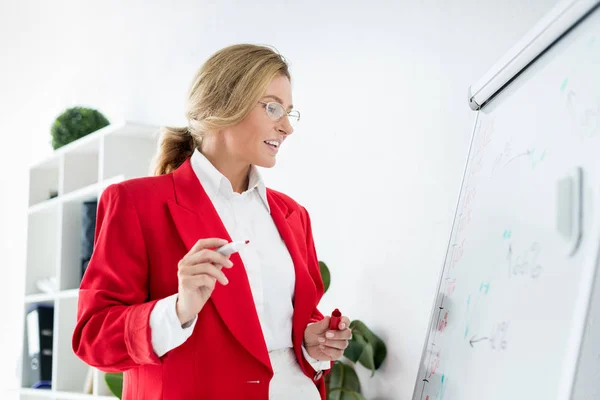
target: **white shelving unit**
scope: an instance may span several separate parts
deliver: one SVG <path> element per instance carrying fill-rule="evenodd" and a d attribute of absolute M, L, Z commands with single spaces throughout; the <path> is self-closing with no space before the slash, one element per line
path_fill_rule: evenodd
<path fill-rule="evenodd" d="M 20 400 L 49 399 L 57 400 L 114 399 L 105 383 L 104 373 L 85 364 L 72 352 L 71 341 L 76 319 L 78 292 L 81 278 L 80 245 L 82 203 L 86 201 L 99 199 L 102 192 L 108 185 L 132 178 L 149 175 L 152 158 L 156 150 L 159 127 L 128 122 L 108 126 L 58 149 L 48 158 L 30 168 L 24 314 L 36 304 L 54 305 L 52 389 L 33 389 L 27 361 L 27 331 L 24 329 Z M 58 290 L 53 293 L 42 293 L 37 289 L 36 280 L 53 277 L 58 282 Z M 91 367 L 93 375 L 93 393 L 84 393 L 85 379 Z"/>

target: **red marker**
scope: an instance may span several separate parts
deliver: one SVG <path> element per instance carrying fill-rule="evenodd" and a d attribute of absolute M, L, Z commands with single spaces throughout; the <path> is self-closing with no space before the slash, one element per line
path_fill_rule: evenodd
<path fill-rule="evenodd" d="M 330 320 L 329 329 L 332 330 L 338 330 L 339 324 L 340 324 L 342 315 L 340 311 L 336 308 L 332 313 Z"/>

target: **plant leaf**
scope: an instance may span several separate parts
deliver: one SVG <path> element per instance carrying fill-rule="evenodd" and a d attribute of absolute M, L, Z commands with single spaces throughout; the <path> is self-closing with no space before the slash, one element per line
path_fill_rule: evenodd
<path fill-rule="evenodd" d="M 105 380 L 108 387 L 113 394 L 120 399 L 122 398 L 123 382 L 123 373 L 105 373 Z"/>
<path fill-rule="evenodd" d="M 374 376 L 375 369 L 374 354 L 373 346 L 369 343 L 366 343 L 363 349 L 363 354 L 362 352 L 360 359 L 359 357 L 359 362 L 365 367 L 371 370 L 371 377 Z"/>
<path fill-rule="evenodd" d="M 346 398 L 348 398 L 350 400 L 365 400 L 365 398 L 360 393 L 356 392 L 345 392 Z M 344 396 L 343 399 L 345 400 Z"/>
<path fill-rule="evenodd" d="M 350 327 L 353 331 L 353 339 L 358 333 L 371 348 L 371 350 L 366 350 L 372 352 L 365 355 L 361 354 L 359 361 L 362 364 L 367 368 L 371 369 L 372 372 L 380 367 L 384 361 L 387 355 L 387 349 L 385 343 L 376 335 L 360 320 L 351 321 Z M 364 348 L 362 353 L 365 353 Z"/>
<path fill-rule="evenodd" d="M 349 340 L 348 346 L 344 352 L 344 356 L 353 362 L 357 363 L 363 351 L 363 348 L 366 342 L 362 334 L 358 331 L 353 331 L 352 335 L 352 339 Z"/>
<path fill-rule="evenodd" d="M 330 285 L 330 272 L 327 266 L 324 262 L 320 261 L 319 262 L 320 270 L 324 286 L 324 294 L 328 289 Z"/>
<path fill-rule="evenodd" d="M 351 366 L 340 361 L 335 361 L 332 370 L 327 376 L 326 380 L 328 396 L 328 400 L 341 400 L 352 399 L 344 396 L 346 393 L 353 392 L 360 393 L 360 382 L 356 373 Z"/>

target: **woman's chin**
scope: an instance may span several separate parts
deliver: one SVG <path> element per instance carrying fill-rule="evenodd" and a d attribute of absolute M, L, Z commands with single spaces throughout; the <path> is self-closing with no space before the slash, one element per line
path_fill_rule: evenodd
<path fill-rule="evenodd" d="M 267 168 L 271 168 L 275 166 L 276 164 L 276 158 L 274 157 L 270 159 L 263 159 L 258 161 L 255 165 L 260 167 Z"/>

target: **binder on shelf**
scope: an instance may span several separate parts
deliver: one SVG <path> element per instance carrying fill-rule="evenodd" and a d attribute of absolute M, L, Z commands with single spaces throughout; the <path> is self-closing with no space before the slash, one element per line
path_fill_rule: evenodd
<path fill-rule="evenodd" d="M 51 388 L 52 371 L 54 307 L 45 305 L 35 305 L 27 314 L 26 320 L 28 355 L 28 361 L 27 368 L 33 382 L 32 388 Z"/>
<path fill-rule="evenodd" d="M 91 258 L 93 250 L 96 221 L 97 200 L 83 202 L 81 212 L 82 212 L 81 219 L 81 279 L 83 276 Z"/>

